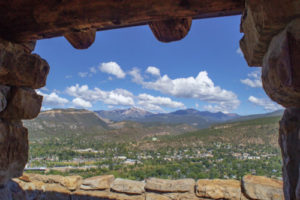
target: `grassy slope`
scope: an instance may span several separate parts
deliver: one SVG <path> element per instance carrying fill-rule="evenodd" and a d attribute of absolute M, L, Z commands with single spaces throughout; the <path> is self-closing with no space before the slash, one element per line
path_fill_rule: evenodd
<path fill-rule="evenodd" d="M 264 118 L 261 118 L 244 121 L 221 124 L 213 126 L 211 128 L 199 130 L 194 132 L 173 136 L 162 136 L 158 142 L 154 143 L 150 141 L 145 141 L 140 144 L 141 148 L 156 148 L 166 146 L 178 147 L 183 146 L 196 146 L 200 144 L 207 144 L 215 142 L 222 142 L 227 143 L 248 145 L 255 144 L 259 144 L 270 145 L 274 147 L 278 147 L 278 123 L 281 117 L 268 117 Z"/>

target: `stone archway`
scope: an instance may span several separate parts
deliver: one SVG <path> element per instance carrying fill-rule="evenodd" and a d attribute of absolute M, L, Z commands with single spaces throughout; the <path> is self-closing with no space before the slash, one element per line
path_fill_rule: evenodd
<path fill-rule="evenodd" d="M 35 41 L 39 39 L 63 36 L 77 49 L 88 48 L 95 39 L 95 32 L 101 30 L 148 24 L 156 38 L 164 43 L 179 40 L 186 36 L 189 30 L 193 19 L 234 15 L 243 13 L 241 23 L 241 31 L 245 33 L 240 45 L 249 66 L 262 66 L 262 72 L 263 87 L 270 98 L 287 108 L 280 124 L 279 142 L 282 150 L 283 165 L 284 190 L 286 199 L 300 199 L 300 179 L 299 175 L 300 155 L 299 145 L 300 117 L 299 104 L 300 90 L 300 72 L 298 64 L 300 60 L 300 0 L 294 0 L 178 0 L 167 0 L 163 1 L 155 0 L 105 0 L 101 1 L 93 0 L 88 1 L 84 0 L 56 1 L 14 0 L 10 1 L 0 0 L 0 103 L 0 126 L 2 131 L 0 139 L 0 187 L 5 187 L 9 179 L 21 175 L 27 161 L 28 153 L 28 147 L 27 130 L 22 125 L 21 119 L 31 119 L 37 116 L 41 108 L 42 98 L 33 90 L 45 86 L 49 67 L 46 61 L 32 53 L 35 45 Z"/>

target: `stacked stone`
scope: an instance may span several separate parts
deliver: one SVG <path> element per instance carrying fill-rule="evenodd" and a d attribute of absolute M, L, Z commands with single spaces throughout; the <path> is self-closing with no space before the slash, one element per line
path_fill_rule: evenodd
<path fill-rule="evenodd" d="M 241 48 L 247 61 L 250 66 L 262 66 L 262 77 L 263 87 L 270 98 L 283 106 L 287 108 L 280 123 L 279 143 L 282 151 L 283 165 L 283 174 L 285 199 L 300 199 L 300 101 L 300 0 L 246 0 L 246 8 L 242 18 L 241 31 L 246 33 L 240 43 Z"/>
<path fill-rule="evenodd" d="M 250 199 L 263 200 L 283 200 L 282 186 L 283 187 L 282 181 L 265 177 L 248 175 L 243 177 L 242 181 L 226 179 L 228 180 L 212 179 L 213 180 L 201 179 L 196 182 L 194 179 L 187 179 L 171 180 L 155 178 L 149 178 L 144 181 L 138 181 L 116 178 L 112 175 L 97 176 L 84 179 L 79 176 L 40 175 L 36 174 L 24 174 L 23 176 L 15 179 L 11 184 L 13 187 L 12 195 L 14 200 L 40 200 L 44 199 L 51 200 L 115 200 L 192 200 L 215 199 L 246 200 Z"/>
<path fill-rule="evenodd" d="M 49 67 L 48 63 L 37 55 L 30 53 L 34 50 L 35 42 L 31 42 L 24 44 L 20 44 L 14 43 L 0 39 L 0 187 L 3 191 L 11 178 L 12 178 L 21 176 L 24 168 L 28 160 L 28 131 L 23 125 L 21 119 L 33 119 L 39 114 L 42 103 L 42 96 L 38 95 L 35 90 L 46 85 L 46 79 L 49 71 Z"/>

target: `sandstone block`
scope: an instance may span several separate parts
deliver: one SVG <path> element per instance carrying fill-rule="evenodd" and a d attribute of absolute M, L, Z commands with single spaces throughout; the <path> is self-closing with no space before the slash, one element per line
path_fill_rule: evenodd
<path fill-rule="evenodd" d="M 0 123 L 0 181 L 0 186 L 6 184 L 10 178 L 18 177 L 21 176 L 28 159 L 28 133 L 27 129 L 22 126 L 22 122 L 18 121 L 14 121 L 10 122 L 9 121 L 1 120 Z"/>
<path fill-rule="evenodd" d="M 0 112 L 0 118 L 11 119 L 31 119 L 35 118 L 39 114 L 42 104 L 43 97 L 39 95 L 35 92 L 35 90 L 28 88 L 24 88 L 12 87 L 10 91 L 7 96 L 7 99 L 8 103 L 6 109 L 2 112 Z"/>
<path fill-rule="evenodd" d="M 150 178 L 146 180 L 146 184 L 145 189 L 153 191 L 164 192 L 185 192 L 194 191 L 195 185 L 195 180 L 191 179 L 172 180 L 161 179 L 157 178 Z"/>
<path fill-rule="evenodd" d="M 170 200 L 172 199 L 168 197 L 161 194 L 150 193 L 146 193 L 146 200 Z"/>
<path fill-rule="evenodd" d="M 269 199 L 276 200 L 280 200 L 284 199 L 283 192 L 283 185 L 282 181 L 265 177 L 259 176 L 258 176 L 247 175 L 242 178 L 242 186 L 244 191 L 246 195 L 252 199 L 269 200 Z"/>
<path fill-rule="evenodd" d="M 114 180 L 112 184 L 111 189 L 117 192 L 129 194 L 141 194 L 145 192 L 144 186 L 145 188 L 145 183 L 140 181 L 127 180 L 125 179 L 118 178 Z"/>
<path fill-rule="evenodd" d="M 110 200 L 145 200 L 145 196 L 143 195 L 129 195 L 116 193 L 105 191 L 88 191 L 78 190 L 72 193 L 72 200 L 97 200 L 101 199 Z"/>
<path fill-rule="evenodd" d="M 197 197 L 216 199 L 225 199 L 240 200 L 242 196 L 241 187 L 241 185 L 239 181 L 235 180 L 227 180 L 215 179 L 211 180 L 205 179 L 201 179 L 197 181 L 196 192 Z"/>
<path fill-rule="evenodd" d="M 282 105 L 286 107 L 300 107 L 300 40 L 300 19 L 298 19 L 293 21 L 287 26 L 285 30 L 275 37 L 273 39 L 270 45 L 267 53 L 264 58 L 262 73 L 263 86 L 266 92 L 271 99 Z"/>
<path fill-rule="evenodd" d="M 153 33 L 158 40 L 162 42 L 169 42 L 181 40 L 183 38 L 187 35 L 190 29 L 192 23 L 192 19 L 191 17 L 189 18 L 182 18 L 172 19 L 161 21 L 154 21 L 149 23 L 149 25 Z"/>
<path fill-rule="evenodd" d="M 58 184 L 62 186 L 71 191 L 78 189 L 82 182 L 82 177 L 80 176 L 66 176 L 52 175 L 48 175 L 30 174 L 26 174 L 19 178 L 20 180 L 24 180 L 28 182 L 32 182 L 34 181 L 41 182 L 49 184 Z"/>
<path fill-rule="evenodd" d="M 64 36 L 70 43 L 74 48 L 79 49 L 86 49 L 92 45 L 95 40 L 96 34 L 96 29 L 86 29 L 88 30 L 84 30 L 72 32 L 65 34 Z"/>
<path fill-rule="evenodd" d="M 109 189 L 111 185 L 115 178 L 113 175 L 102 175 L 104 176 L 99 176 L 88 178 L 83 180 L 82 185 L 81 184 L 80 189 L 85 190 L 98 190 Z"/>
<path fill-rule="evenodd" d="M 280 0 L 246 0 L 245 3 L 246 3 L 245 10 L 243 14 L 241 25 L 241 32 L 244 32 L 244 36 L 240 42 L 240 46 L 248 63 L 249 66 L 262 66 L 264 56 L 273 37 L 279 33 L 291 20 L 299 16 L 300 12 L 300 2 L 297 0 L 288 0 L 284 1 Z"/>
<path fill-rule="evenodd" d="M 15 49 L 10 46 L 7 48 L 1 48 L 0 44 L 0 84 L 7 85 L 23 87 L 27 87 L 36 89 L 45 86 L 47 76 L 49 72 L 49 67 L 48 63 L 39 56 L 35 54 L 29 54 L 24 52 L 23 48 L 19 49 Z"/>

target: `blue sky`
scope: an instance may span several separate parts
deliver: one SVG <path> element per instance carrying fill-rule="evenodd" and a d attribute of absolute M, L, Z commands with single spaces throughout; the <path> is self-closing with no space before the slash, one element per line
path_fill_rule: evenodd
<path fill-rule="evenodd" d="M 282 108 L 266 96 L 261 86 L 260 73 L 260 68 L 254 68 L 248 67 L 239 48 L 239 41 L 242 35 L 239 31 L 240 16 L 217 18 L 199 20 L 194 20 L 189 34 L 181 41 L 170 43 L 164 43 L 157 41 L 148 26 L 135 27 L 97 32 L 95 43 L 88 50 L 76 50 L 62 37 L 38 41 L 35 52 L 48 61 L 51 68 L 46 87 L 37 91 L 44 96 L 43 109 L 73 107 L 94 110 L 126 108 L 134 106 L 155 112 L 167 112 L 187 108 L 195 108 L 201 110 L 231 112 L 244 115 L 271 111 Z"/>

